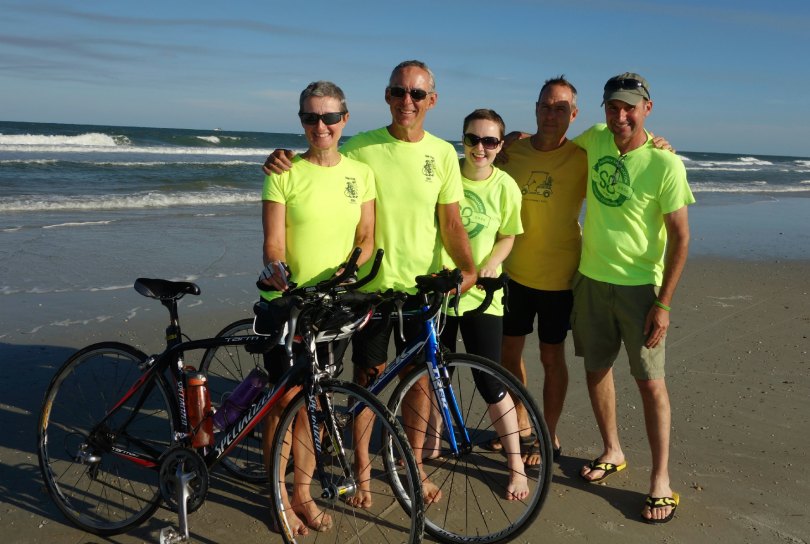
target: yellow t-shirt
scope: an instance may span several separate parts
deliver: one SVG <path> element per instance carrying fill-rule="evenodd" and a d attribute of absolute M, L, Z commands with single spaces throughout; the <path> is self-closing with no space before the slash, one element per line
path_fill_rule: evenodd
<path fill-rule="evenodd" d="M 477 271 L 487 262 L 498 235 L 518 235 L 523 232 L 520 219 L 521 195 L 513 179 L 501 170 L 495 167 L 490 177 L 485 180 L 475 181 L 462 177 L 464 197 L 460 203 L 462 222 L 469 238 L 473 258 Z M 474 287 L 463 294 L 459 302 L 459 311 L 462 316 L 464 312 L 477 308 L 483 302 L 485 295 L 483 290 Z M 503 293 L 500 289 L 494 294 L 491 304 L 484 313 L 497 316 L 503 316 L 503 308 L 502 301 Z M 455 268 L 454 263 L 446 251 L 442 249 L 442 263 L 448 268 Z M 448 315 L 455 315 L 454 308 L 448 308 Z M 500 266 L 497 271 L 502 271 Z"/>
<path fill-rule="evenodd" d="M 463 191 L 457 153 L 451 144 L 428 133 L 418 142 L 405 142 L 394 138 L 384 127 L 354 136 L 341 147 L 341 152 L 346 156 L 367 164 L 374 173 L 377 189 L 375 239 L 375 247 L 384 249 L 385 253 L 380 272 L 363 290 L 370 291 L 391 288 L 402 291 L 415 292 L 415 276 L 432 272 L 431 267 L 438 259 L 436 205 L 457 202 L 463 197 Z M 370 262 L 359 271 L 362 278 L 368 271 Z"/>
<path fill-rule="evenodd" d="M 360 219 L 362 203 L 374 199 L 376 191 L 373 172 L 366 165 L 345 157 L 335 166 L 325 167 L 316 165 L 297 156 L 293 160 L 293 168 L 279 175 L 273 174 L 266 176 L 263 191 L 263 199 L 284 204 L 285 208 L 286 261 L 291 270 L 291 279 L 301 286 L 314 284 L 332 276 L 339 265 L 343 263 L 353 248 L 356 227 Z M 281 295 L 277 292 L 261 292 L 268 301 Z"/>
<path fill-rule="evenodd" d="M 622 155 L 616 147 L 614 137 L 605 124 L 596 124 L 575 139 L 586 150 L 590 164 L 583 252 L 579 271 L 584 275 L 599 281 L 621 285 L 662 285 L 667 237 L 663 216 L 696 202 L 687 181 L 686 170 L 681 159 L 675 153 L 655 148 L 648 132 L 645 144 Z"/>
<path fill-rule="evenodd" d="M 571 280 L 579 264 L 581 245 L 581 230 L 578 220 L 585 194 L 587 175 L 587 157 L 585 151 L 569 141 L 554 151 L 537 151 L 531 144 L 530 137 L 514 142 L 508 149 L 508 162 L 500 167 L 514 178 L 522 194 L 521 216 L 524 233 L 516 237 L 513 249 L 503 267 L 514 281 L 534 289 L 554 291 L 571 289 Z"/>

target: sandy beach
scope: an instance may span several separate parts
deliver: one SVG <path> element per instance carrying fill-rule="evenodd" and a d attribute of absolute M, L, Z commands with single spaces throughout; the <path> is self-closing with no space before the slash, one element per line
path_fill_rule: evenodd
<path fill-rule="evenodd" d="M 574 358 L 570 336 L 567 345 L 571 384 L 559 431 L 564 455 L 555 468 L 551 492 L 538 520 L 516 542 L 741 542 L 810 543 L 810 467 L 803 461 L 808 445 L 810 382 L 810 235 L 805 227 L 810 199 L 745 197 L 702 198 L 690 213 L 692 228 L 691 256 L 673 304 L 673 324 L 668 337 L 668 381 L 673 408 L 671 466 L 672 486 L 683 498 L 673 522 L 656 528 L 638 521 L 648 484 L 650 461 L 639 396 L 622 355 L 617 363 L 618 421 L 629 468 L 599 485 L 586 484 L 577 477 L 580 467 L 600 453 L 600 441 L 586 392 L 581 360 Z M 250 214 L 156 214 L 148 221 L 125 222 L 107 235 L 106 227 L 5 232 L 7 258 L 0 265 L 4 282 L 13 287 L 0 294 L 0 430 L 0 525 L 12 543 L 155 543 L 161 528 L 177 522 L 172 512 L 161 509 L 149 522 L 129 534 L 107 539 L 84 533 L 68 524 L 45 491 L 37 464 L 35 430 L 43 395 L 56 369 L 75 350 L 93 342 L 115 340 L 132 344 L 150 354 L 161 350 L 167 313 L 157 302 L 138 295 L 130 286 L 138 275 L 198 281 L 203 296 L 185 298 L 180 309 L 184 332 L 193 339 L 213 335 L 228 323 L 251 314 L 260 233 L 259 219 Z M 194 542 L 215 544 L 280 542 L 269 530 L 266 490 L 237 482 L 217 468 L 206 504 L 189 519 Z M 527 341 L 531 393 L 540 396 L 541 382 L 537 346 Z"/>
<path fill-rule="evenodd" d="M 522 542 L 707 542 L 718 538 L 725 542 L 808 542 L 810 522 L 805 504 L 810 497 L 810 468 L 802 461 L 807 445 L 810 350 L 810 262 L 793 260 L 733 260 L 694 255 L 690 261 L 678 292 L 668 342 L 668 379 L 673 406 L 672 483 L 683 499 L 674 521 L 664 526 L 650 527 L 637 519 L 648 482 L 650 463 L 639 398 L 622 356 L 617 365 L 617 387 L 620 428 L 629 467 L 600 485 L 587 485 L 576 476 L 581 465 L 599 453 L 599 439 L 588 402 L 580 361 L 574 358 L 569 338 L 570 391 L 560 430 L 565 455 L 555 468 L 551 493 L 538 521 L 517 541 Z M 146 524 L 127 535 L 105 539 L 81 532 L 66 523 L 44 490 L 37 465 L 34 433 L 42 396 L 56 367 L 76 348 L 104 338 L 133 343 L 150 352 L 159 348 L 165 310 L 129 290 L 85 294 L 78 312 L 76 295 L 49 295 L 47 309 L 35 304 L 36 295 L 7 295 L 3 301 L 4 336 L 0 342 L 0 427 L 6 431 L 0 441 L 0 524 L 14 543 L 156 542 L 160 528 L 176 521 L 171 513 L 162 509 Z M 189 519 L 194 542 L 209 543 L 281 541 L 269 532 L 266 491 L 237 482 L 216 469 L 207 503 Z M 254 293 L 229 282 L 202 284 L 203 296 L 184 303 L 185 330 L 192 338 L 215 333 L 223 324 L 248 313 Z M 530 390 L 540 393 L 540 374 L 536 367 L 530 369 Z M 105 319 L 90 319 L 94 307 L 105 308 Z M 50 316 L 49 325 L 36 326 L 44 311 Z M 528 361 L 537 360 L 536 347 L 527 353 Z M 8 326 L 27 323 L 31 328 Z"/>

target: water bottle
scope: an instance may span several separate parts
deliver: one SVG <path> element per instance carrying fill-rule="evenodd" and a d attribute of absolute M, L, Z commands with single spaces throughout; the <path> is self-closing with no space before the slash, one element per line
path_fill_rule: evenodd
<path fill-rule="evenodd" d="M 223 430 L 229 425 L 239 419 L 242 415 L 251 405 L 268 383 L 268 377 L 266 371 L 262 368 L 256 366 L 238 386 L 228 396 L 214 415 L 213 422 L 217 430 Z"/>
<path fill-rule="evenodd" d="M 210 415 L 211 409 L 210 395 L 207 386 L 207 378 L 205 374 L 197 371 L 191 366 L 191 371 L 186 373 L 186 392 L 185 396 L 188 421 L 193 433 L 192 440 L 192 447 L 198 448 L 213 444 L 213 423 Z"/>

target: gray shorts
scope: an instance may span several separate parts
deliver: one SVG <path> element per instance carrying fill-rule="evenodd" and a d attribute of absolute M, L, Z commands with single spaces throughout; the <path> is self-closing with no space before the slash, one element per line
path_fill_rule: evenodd
<path fill-rule="evenodd" d="M 577 272 L 573 280 L 574 301 L 571 319 L 576 356 L 584 357 L 586 371 L 596 371 L 611 368 L 623 342 L 630 362 L 631 374 L 637 379 L 645 380 L 665 378 L 665 338 L 653 350 L 643 346 L 648 337 L 644 334 L 645 320 L 657 296 L 658 287 L 653 285 L 625 286 L 596 281 Z"/>

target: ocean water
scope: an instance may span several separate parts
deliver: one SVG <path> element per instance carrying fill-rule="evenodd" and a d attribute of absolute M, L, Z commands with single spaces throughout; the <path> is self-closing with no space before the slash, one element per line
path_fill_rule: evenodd
<path fill-rule="evenodd" d="M 307 146 L 303 135 L 229 131 L 0 122 L 0 301 L 3 295 L 128 289 L 137 275 L 201 281 L 229 277 L 250 286 L 261 265 L 260 165 L 270 150 L 281 147 L 302 151 Z M 703 229 L 692 227 L 698 248 L 724 250 L 726 240 L 737 238 L 736 252 L 761 256 L 774 248 L 802 258 L 810 246 L 800 227 L 810 198 L 810 158 L 680 151 L 699 205 L 689 212 Z M 789 231 L 799 238 L 782 245 L 771 240 L 770 232 Z M 789 215 L 799 224 L 782 225 Z M 756 228 L 767 225 L 764 235 Z"/>

